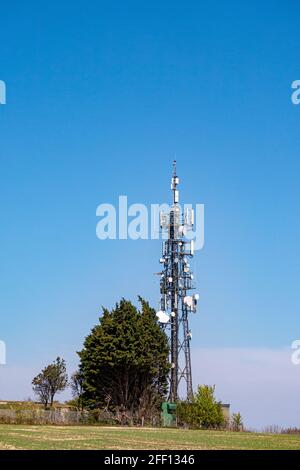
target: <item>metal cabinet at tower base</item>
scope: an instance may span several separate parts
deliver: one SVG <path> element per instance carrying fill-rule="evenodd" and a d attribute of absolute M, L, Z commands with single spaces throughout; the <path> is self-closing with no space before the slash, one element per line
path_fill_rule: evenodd
<path fill-rule="evenodd" d="M 177 425 L 176 408 L 176 403 L 163 402 L 162 405 L 162 411 L 161 415 L 162 421 L 162 425 L 165 427 L 170 427 L 175 426 Z"/>

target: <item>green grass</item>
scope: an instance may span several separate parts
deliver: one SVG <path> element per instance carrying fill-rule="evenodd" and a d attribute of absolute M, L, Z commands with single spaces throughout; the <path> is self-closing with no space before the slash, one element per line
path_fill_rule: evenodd
<path fill-rule="evenodd" d="M 107 449 L 111 450 L 140 449 L 159 450 L 168 449 L 183 450 L 206 449 L 300 449 L 300 435 L 280 435 L 245 433 L 237 433 L 222 431 L 205 431 L 172 429 L 130 428 L 87 426 L 27 426 L 23 425 L 0 425 L 0 449 Z"/>

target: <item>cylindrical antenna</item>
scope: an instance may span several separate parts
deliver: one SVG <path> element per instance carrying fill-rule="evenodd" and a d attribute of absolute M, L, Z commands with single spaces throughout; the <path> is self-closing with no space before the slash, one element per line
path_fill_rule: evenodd
<path fill-rule="evenodd" d="M 176 160 L 174 160 L 173 163 L 173 171 L 171 188 L 173 192 L 173 203 L 174 205 L 178 203 L 179 201 L 179 193 L 177 189 L 177 186 L 179 182 L 179 178 L 177 177 L 176 170 Z"/>
<path fill-rule="evenodd" d="M 173 163 L 173 177 L 176 177 L 176 160 L 174 160 Z"/>

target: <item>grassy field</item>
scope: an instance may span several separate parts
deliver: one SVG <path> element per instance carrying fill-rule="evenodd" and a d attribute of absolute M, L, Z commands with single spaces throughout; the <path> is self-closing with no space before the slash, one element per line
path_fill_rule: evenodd
<path fill-rule="evenodd" d="M 159 450 L 168 449 L 183 450 L 206 449 L 300 449 L 300 435 L 281 435 L 227 432 L 223 431 L 200 431 L 171 429 L 129 428 L 84 426 L 80 427 L 44 426 L 0 425 L 0 449 L 104 449 L 115 450 L 120 449 L 124 450 L 139 449 Z"/>

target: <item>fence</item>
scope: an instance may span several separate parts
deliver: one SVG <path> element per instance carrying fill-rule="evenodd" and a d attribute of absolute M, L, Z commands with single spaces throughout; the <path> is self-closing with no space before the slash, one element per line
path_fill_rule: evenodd
<path fill-rule="evenodd" d="M 65 409 L 59 409 L 45 410 L 41 409 L 25 410 L 0 409 L 0 423 L 11 424 L 48 424 L 65 425 L 88 424 L 94 422 L 93 415 L 87 411 L 76 411 Z"/>

